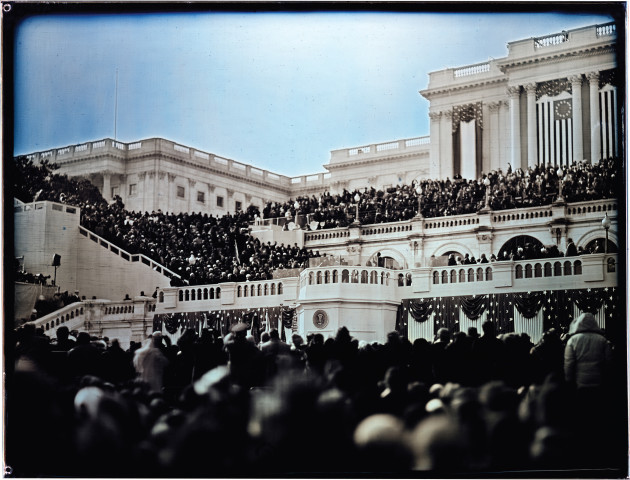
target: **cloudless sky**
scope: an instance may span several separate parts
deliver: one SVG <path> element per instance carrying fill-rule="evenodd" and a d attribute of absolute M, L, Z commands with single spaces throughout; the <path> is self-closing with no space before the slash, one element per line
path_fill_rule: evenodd
<path fill-rule="evenodd" d="M 428 72 L 471 64 L 507 56 L 507 42 L 610 21 L 608 15 L 508 13 L 494 14 L 338 12 L 298 13 L 186 13 L 98 15 L 46 15 L 31 17 L 20 24 L 16 31 L 14 76 L 15 94 L 15 155 L 114 137 L 117 69 L 118 79 L 116 138 L 125 143 L 155 136 L 290 176 L 323 171 L 332 150 L 429 134 L 428 103 L 417 91 L 428 87 Z"/>

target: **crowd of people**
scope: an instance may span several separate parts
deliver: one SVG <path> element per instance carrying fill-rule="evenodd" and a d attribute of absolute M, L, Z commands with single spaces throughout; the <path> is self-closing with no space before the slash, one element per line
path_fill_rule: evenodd
<path fill-rule="evenodd" d="M 260 241 L 247 233 L 247 229 L 256 219 L 282 217 L 287 221 L 300 220 L 307 229 L 343 227 L 353 222 L 358 194 L 359 220 L 364 224 L 409 220 L 417 214 L 419 195 L 423 216 L 428 217 L 473 213 L 485 205 L 486 186 L 484 182 L 489 179 L 489 205 L 494 210 L 547 204 L 558 198 L 559 180 L 562 177 L 562 195 L 568 201 L 576 201 L 615 197 L 619 183 L 619 167 L 616 159 L 603 160 L 596 164 L 579 162 L 564 170 L 561 177 L 553 167 L 531 167 L 527 170 L 494 171 L 476 180 L 465 180 L 457 176 L 452 180 L 426 180 L 408 185 L 399 185 L 383 191 L 372 188 L 337 194 L 326 192 L 319 196 L 301 197 L 284 203 L 270 202 L 261 211 L 250 205 L 246 210 L 218 217 L 200 213 L 135 212 L 126 210 L 119 196 L 112 202 L 105 201 L 96 187 L 87 180 L 71 178 L 53 173 L 57 166 L 46 162 L 36 165 L 25 157 L 15 159 L 15 196 L 23 201 L 48 200 L 76 205 L 81 208 L 81 225 L 132 254 L 142 253 L 177 274 L 172 277 L 173 286 L 207 284 L 229 281 L 263 280 L 272 278 L 274 270 L 307 267 L 311 258 L 319 254 L 297 246 Z M 519 257 L 517 250 L 499 253 L 505 256 Z"/>
<path fill-rule="evenodd" d="M 262 210 L 263 219 L 282 217 L 289 221 L 301 220 L 305 227 L 320 229 L 346 227 L 355 219 L 357 202 L 359 207 L 359 221 L 363 224 L 383 223 L 407 220 L 417 215 L 419 202 L 423 217 L 437 217 L 475 213 L 486 206 L 486 189 L 488 189 L 488 206 L 493 210 L 500 210 L 547 205 L 558 199 L 561 193 L 566 202 L 586 201 L 607 198 L 616 198 L 619 193 L 620 168 L 618 159 L 612 158 L 593 164 L 586 162 L 575 162 L 564 170 L 537 165 L 526 170 L 508 168 L 505 173 L 500 169 L 474 180 L 467 180 L 456 174 L 453 179 L 427 180 L 394 186 L 382 191 L 371 188 L 358 189 L 351 192 L 344 189 L 340 194 L 324 193 L 318 196 L 301 196 L 283 203 L 270 201 Z M 560 189 L 560 180 L 562 180 L 562 193 Z"/>
<path fill-rule="evenodd" d="M 28 324 L 6 338 L 16 355 L 7 379 L 6 458 L 14 476 L 145 477 L 205 477 L 279 474 L 428 471 L 440 474 L 499 474 L 564 470 L 613 473 L 627 468 L 627 433 L 623 349 L 612 348 L 590 314 L 584 314 L 570 324 L 569 332 L 547 331 L 537 346 L 520 334 L 495 335 L 492 322 L 483 323 L 483 336 L 474 329 L 453 333 L 441 328 L 432 343 L 420 338 L 411 343 L 392 331 L 384 344 L 356 341 L 343 326 L 334 337 L 293 335 L 290 345 L 281 340 L 276 329 L 264 333 L 258 346 L 247 333 L 247 324 L 235 324 L 224 338 L 212 330 L 186 330 L 175 345 L 159 332 L 124 351 L 117 341 L 59 328 L 53 341 Z"/>

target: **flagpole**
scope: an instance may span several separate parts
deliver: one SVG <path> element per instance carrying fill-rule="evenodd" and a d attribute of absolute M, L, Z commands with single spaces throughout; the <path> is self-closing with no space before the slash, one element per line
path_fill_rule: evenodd
<path fill-rule="evenodd" d="M 114 140 L 118 139 L 117 138 L 117 114 L 118 94 L 118 67 L 116 70 L 115 96 L 115 115 L 114 128 Z"/>

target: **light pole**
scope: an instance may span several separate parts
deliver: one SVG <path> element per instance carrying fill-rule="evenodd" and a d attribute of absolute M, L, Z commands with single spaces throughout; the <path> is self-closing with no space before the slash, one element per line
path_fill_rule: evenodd
<path fill-rule="evenodd" d="M 356 213 L 355 222 L 356 224 L 360 224 L 359 215 L 359 203 L 361 198 L 359 194 L 360 193 L 356 193 L 354 197 L 354 198 L 356 205 Z"/>
<path fill-rule="evenodd" d="M 422 198 L 423 190 L 420 184 L 418 184 L 415 191 L 416 191 L 418 203 L 418 209 L 416 217 L 418 218 L 422 218 Z"/>
<path fill-rule="evenodd" d="M 558 203 L 564 202 L 564 199 L 562 193 L 563 181 L 563 177 L 564 173 L 561 167 L 560 166 L 556 172 L 559 180 L 559 194 L 557 200 Z"/>
<path fill-rule="evenodd" d="M 606 212 L 605 216 L 602 221 L 602 225 L 605 230 L 605 252 L 607 255 L 608 251 L 608 232 L 611 226 L 611 221 Z"/>

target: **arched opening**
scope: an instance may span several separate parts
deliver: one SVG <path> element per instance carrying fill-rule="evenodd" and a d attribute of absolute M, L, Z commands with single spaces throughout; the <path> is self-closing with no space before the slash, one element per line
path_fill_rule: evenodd
<path fill-rule="evenodd" d="M 540 263 L 536 263 L 535 266 L 534 270 L 535 272 L 535 277 L 542 277 L 542 267 Z"/>
<path fill-rule="evenodd" d="M 477 281 L 483 281 L 483 268 L 478 268 L 477 271 Z"/>
<path fill-rule="evenodd" d="M 324 283 L 326 284 L 330 283 L 330 271 L 326 270 L 324 274 Z"/>
<path fill-rule="evenodd" d="M 264 294 L 266 297 L 269 293 L 269 284 L 265 284 L 264 287 Z"/>
<path fill-rule="evenodd" d="M 606 238 L 597 238 L 592 240 L 585 246 L 584 251 L 586 253 L 606 253 Z M 618 253 L 618 248 L 616 244 L 609 239 L 608 242 L 608 253 Z"/>
<path fill-rule="evenodd" d="M 378 282 L 378 275 L 376 271 L 372 271 L 370 274 L 370 283 L 373 284 L 377 284 Z M 438 274 L 436 273 L 438 272 L 434 272 L 434 275 Z"/>
<path fill-rule="evenodd" d="M 338 272 L 337 270 L 333 270 L 332 277 L 332 283 L 338 283 Z"/>
<path fill-rule="evenodd" d="M 322 284 L 322 271 L 318 271 L 316 275 L 316 280 L 317 284 Z"/>
<path fill-rule="evenodd" d="M 342 283 L 349 283 L 349 271 L 346 269 L 345 268 L 342 272 L 342 280 L 341 278 Z"/>
<path fill-rule="evenodd" d="M 492 279 L 492 269 L 489 267 L 487 267 L 485 271 L 486 277 L 486 281 L 491 281 Z"/>
<path fill-rule="evenodd" d="M 280 296 L 283 292 L 283 285 L 284 284 L 280 283 L 278 285 L 278 293 Z"/>
<path fill-rule="evenodd" d="M 546 262 L 544 265 L 544 275 L 545 277 L 549 277 L 552 276 L 552 266 L 550 262 Z"/>
<path fill-rule="evenodd" d="M 220 287 L 217 287 L 216 292 L 216 298 L 219 299 L 221 298 L 221 291 Z"/>
<path fill-rule="evenodd" d="M 570 261 L 565 261 L 564 264 L 564 275 L 572 275 L 572 265 Z"/>
<path fill-rule="evenodd" d="M 439 284 L 439 274 L 436 270 L 434 273 L 433 271 L 433 284 Z"/>
<path fill-rule="evenodd" d="M 525 278 L 532 278 L 532 266 L 531 264 L 527 264 L 525 267 Z"/>
<path fill-rule="evenodd" d="M 237 287 L 237 297 L 239 297 L 239 299 L 242 295 L 242 288 L 239 284 Z"/>
<path fill-rule="evenodd" d="M 445 269 L 444 271 L 442 271 L 441 279 L 441 283 L 443 284 L 447 284 L 448 282 L 448 273 Z"/>
<path fill-rule="evenodd" d="M 470 268 L 469 270 L 468 268 L 468 282 L 474 282 L 475 278 L 475 274 L 474 269 Z"/>
<path fill-rule="evenodd" d="M 308 284 L 311 285 L 313 285 L 314 281 L 314 274 L 313 272 L 309 272 L 308 280 Z"/>
<path fill-rule="evenodd" d="M 457 275 L 455 270 L 451 270 L 450 273 L 450 283 L 456 283 L 457 279 Z"/>
<path fill-rule="evenodd" d="M 582 273 L 582 262 L 579 260 L 578 260 L 574 262 L 574 274 L 577 275 L 581 275 Z"/>
<path fill-rule="evenodd" d="M 361 283 L 363 284 L 367 284 L 368 282 L 368 272 L 364 270 L 361 273 Z"/>
<path fill-rule="evenodd" d="M 560 262 L 555 262 L 554 265 L 554 276 L 561 276 L 562 274 L 562 266 Z"/>
<path fill-rule="evenodd" d="M 503 259 L 505 254 L 509 255 L 513 253 L 516 257 L 520 247 L 524 253 L 524 258 L 534 258 L 533 254 L 528 257 L 527 254 L 529 251 L 538 253 L 544 245 L 537 239 L 528 235 L 520 235 L 510 239 L 503 245 L 499 251 L 498 259 Z"/>
<path fill-rule="evenodd" d="M 460 269 L 459 272 L 459 282 L 461 283 L 465 283 L 466 279 L 466 274 L 464 269 Z"/>

